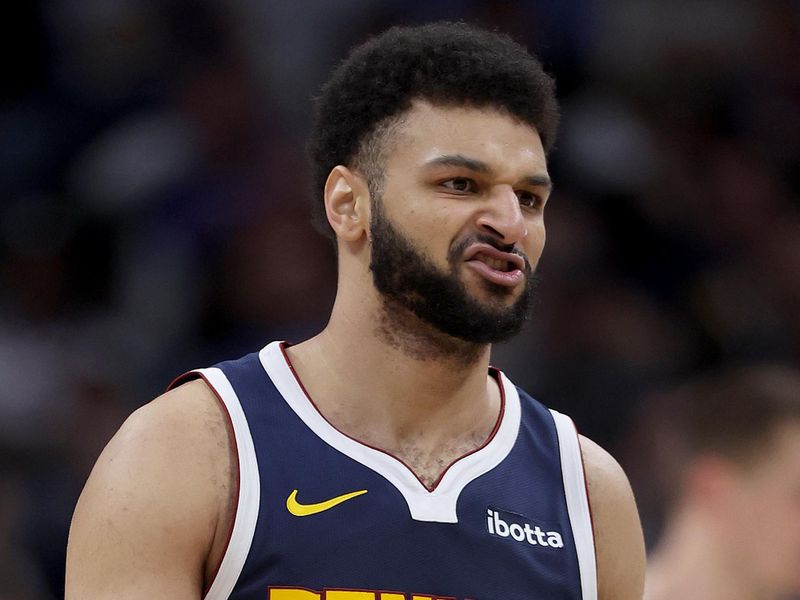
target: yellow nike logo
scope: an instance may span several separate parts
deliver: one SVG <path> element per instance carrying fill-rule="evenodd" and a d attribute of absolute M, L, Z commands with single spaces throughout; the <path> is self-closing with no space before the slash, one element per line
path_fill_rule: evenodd
<path fill-rule="evenodd" d="M 348 500 L 366 493 L 369 490 L 360 490 L 344 494 L 319 503 L 309 504 L 301 504 L 295 499 L 299 490 L 296 489 L 291 492 L 286 501 L 286 506 L 288 510 L 292 515 L 300 517 L 316 514 L 330 509 Z"/>

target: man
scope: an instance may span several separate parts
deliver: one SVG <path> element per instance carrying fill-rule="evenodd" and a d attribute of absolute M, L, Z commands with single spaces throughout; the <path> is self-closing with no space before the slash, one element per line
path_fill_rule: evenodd
<path fill-rule="evenodd" d="M 674 464 L 663 471 L 674 474 L 675 499 L 665 529 L 648 568 L 647 600 L 786 600 L 800 594 L 800 372 L 785 367 L 764 366 L 718 372 L 688 386 L 669 399 L 671 419 L 661 420 L 674 433 L 669 449 Z"/>
<path fill-rule="evenodd" d="M 76 508 L 67 559 L 67 598 L 268 598 L 274 600 L 532 599 L 631 600 L 642 598 L 644 558 L 641 528 L 628 482 L 615 460 L 590 441 L 578 437 L 567 417 L 550 412 L 489 367 L 490 344 L 518 332 L 529 309 L 533 272 L 544 246 L 543 210 L 551 189 L 544 152 L 553 142 L 558 112 L 552 83 L 535 59 L 508 38 L 460 24 L 435 24 L 417 28 L 395 28 L 355 49 L 322 90 L 311 150 L 320 195 L 319 220 L 336 242 L 339 284 L 329 323 L 318 336 L 299 344 L 271 343 L 258 354 L 190 374 L 129 419 L 101 456 Z"/>

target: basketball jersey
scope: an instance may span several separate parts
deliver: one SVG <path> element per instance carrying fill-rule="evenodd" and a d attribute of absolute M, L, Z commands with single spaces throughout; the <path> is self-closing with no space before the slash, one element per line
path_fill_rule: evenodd
<path fill-rule="evenodd" d="M 479 448 L 450 465 L 430 491 L 401 460 L 341 433 L 318 411 L 291 366 L 283 343 L 273 342 L 257 353 L 207 369 L 192 371 L 172 385 L 201 376 L 218 397 L 230 420 L 238 463 L 238 502 L 228 545 L 215 578 L 204 598 L 211 600 L 597 600 L 594 543 L 578 438 L 570 418 L 546 408 L 513 385 L 503 373 L 492 370 L 501 390 L 501 413 L 491 437 Z"/>

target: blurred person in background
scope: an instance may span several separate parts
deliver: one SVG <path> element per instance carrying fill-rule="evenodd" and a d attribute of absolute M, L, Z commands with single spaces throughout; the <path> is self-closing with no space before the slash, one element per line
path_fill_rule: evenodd
<path fill-rule="evenodd" d="M 74 513 L 67 560 L 67 598 L 269 598 L 273 600 L 430 597 L 601 600 L 639 600 L 643 587 L 644 549 L 635 503 L 624 472 L 607 452 L 577 432 L 570 418 L 542 406 L 489 365 L 491 344 L 517 334 L 529 315 L 535 270 L 545 243 L 543 212 L 552 188 L 545 154 L 554 142 L 558 113 L 553 84 L 537 60 L 510 38 L 462 24 L 443 23 L 414 28 L 394 28 L 354 49 L 322 90 L 311 148 L 317 194 L 317 223 L 337 245 L 339 284 L 330 322 L 321 333 L 297 345 L 273 342 L 257 353 L 179 378 L 171 391 L 133 414 L 101 455 Z"/>
<path fill-rule="evenodd" d="M 649 557 L 645 600 L 786 600 L 800 595 L 800 370 L 774 365 L 727 369 L 710 374 L 663 398 L 661 430 L 655 435 L 672 497 L 660 541 Z"/>

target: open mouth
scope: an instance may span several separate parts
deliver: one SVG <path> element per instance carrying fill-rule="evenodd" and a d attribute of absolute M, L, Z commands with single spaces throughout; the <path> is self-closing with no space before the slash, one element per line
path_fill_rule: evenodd
<path fill-rule="evenodd" d="M 503 286 L 516 286 L 524 280 L 525 274 L 525 262 L 523 257 L 517 254 L 502 251 L 487 244 L 476 244 L 468 249 L 465 254 L 466 264 L 484 278 L 495 284 Z"/>
<path fill-rule="evenodd" d="M 477 260 L 485 264 L 495 270 L 503 272 L 510 272 L 518 267 L 509 261 L 489 256 L 483 252 L 476 254 L 473 260 Z"/>

